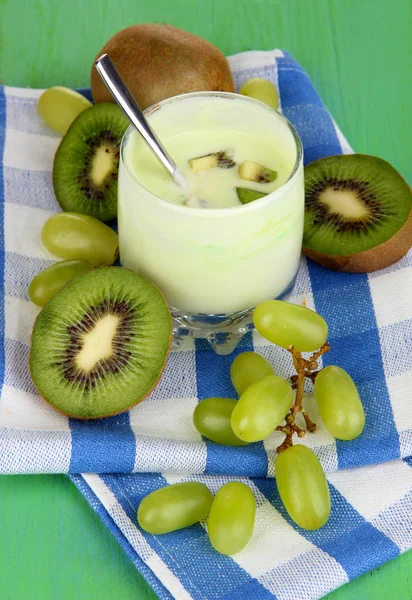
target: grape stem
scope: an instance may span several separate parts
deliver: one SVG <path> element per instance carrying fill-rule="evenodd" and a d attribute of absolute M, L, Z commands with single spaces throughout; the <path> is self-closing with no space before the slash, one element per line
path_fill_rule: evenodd
<path fill-rule="evenodd" d="M 293 445 L 293 436 L 295 433 L 300 437 L 305 437 L 306 431 L 297 425 L 295 421 L 295 416 L 300 412 L 304 418 L 306 426 L 306 430 L 313 434 L 316 430 L 316 425 L 311 419 L 309 415 L 303 407 L 303 398 L 305 378 L 307 378 L 314 383 L 318 372 L 318 361 L 321 356 L 330 350 L 330 343 L 325 343 L 320 349 L 315 352 L 307 359 L 303 358 L 301 352 L 296 351 L 295 347 L 291 346 L 287 349 L 292 355 L 297 374 L 291 376 L 291 382 L 292 388 L 296 390 L 295 401 L 285 418 L 285 425 L 279 425 L 276 429 L 283 432 L 286 437 L 282 444 L 277 448 L 277 452 L 280 453 Z"/>

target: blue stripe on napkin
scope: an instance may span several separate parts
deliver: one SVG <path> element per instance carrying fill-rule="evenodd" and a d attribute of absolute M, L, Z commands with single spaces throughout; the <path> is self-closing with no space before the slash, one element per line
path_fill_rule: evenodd
<path fill-rule="evenodd" d="M 338 273 L 322 267 L 309 260 L 308 265 L 316 309 L 325 319 L 329 325 L 329 338 L 332 350 L 322 358 L 324 366 L 335 364 L 347 370 L 356 383 L 365 408 L 366 422 L 363 434 L 358 438 L 350 443 L 337 440 L 338 462 L 340 469 L 372 463 L 388 461 L 400 457 L 399 437 L 394 420 L 383 367 L 379 335 L 367 274 L 358 274 Z"/>
<path fill-rule="evenodd" d="M 70 419 L 69 423 L 72 435 L 72 457 L 69 471 L 76 473 L 81 472 L 101 472 L 101 471 L 125 473 L 133 471 L 136 452 L 136 439 L 130 426 L 129 413 L 124 413 L 112 417 L 91 421 L 81 421 L 77 419 Z"/>
<path fill-rule="evenodd" d="M 227 356 L 218 356 L 212 349 L 209 343 L 205 340 L 196 340 L 195 349 L 197 387 L 199 400 L 210 397 L 217 397 L 238 398 L 230 378 L 230 368 L 234 359 L 241 353 L 254 350 L 251 333 L 247 333 L 243 338 L 233 353 Z M 268 457 L 262 442 L 247 446 L 247 459 L 245 460 L 245 448 L 225 447 L 206 440 L 207 452 L 206 473 L 222 474 L 235 473 L 240 476 L 247 476 L 252 472 L 258 477 L 266 477 L 268 469 Z"/>
<path fill-rule="evenodd" d="M 332 119 L 314 88 L 308 76 L 286 52 L 285 57 L 277 59 L 279 89 L 283 114 L 289 119 L 299 132 L 304 149 L 304 160 L 305 164 L 322 157 L 342 153 L 342 151 Z M 300 101 L 302 97 L 306 98 L 304 104 Z"/>

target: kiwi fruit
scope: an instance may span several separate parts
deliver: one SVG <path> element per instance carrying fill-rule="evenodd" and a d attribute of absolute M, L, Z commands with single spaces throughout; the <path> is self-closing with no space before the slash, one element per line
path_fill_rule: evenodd
<path fill-rule="evenodd" d="M 63 210 L 85 214 L 103 221 L 109 221 L 117 217 L 117 181 L 121 139 L 129 123 L 127 118 L 117 105 L 108 103 L 93 106 L 81 112 L 69 128 L 58 147 L 53 164 L 53 184 L 56 197 Z"/>
<path fill-rule="evenodd" d="M 233 168 L 236 164 L 232 159 L 227 153 L 223 151 L 218 151 L 220 152 L 213 153 L 203 156 L 189 160 L 189 164 L 194 173 L 199 173 L 203 171 L 208 170 L 215 168 L 219 168 L 226 169 Z"/>
<path fill-rule="evenodd" d="M 56 293 L 42 310 L 36 320 L 33 329 L 29 363 L 33 382 L 44 399 L 60 412 L 79 419 L 95 419 L 109 416 L 123 412 L 144 399 L 156 384 L 163 370 L 170 348 L 172 327 L 170 313 L 162 295 L 154 285 L 139 275 L 121 267 L 103 267 L 75 277 Z"/>
<path fill-rule="evenodd" d="M 128 27 L 117 33 L 103 46 L 96 56 L 95 60 L 104 53 L 109 54 L 137 103 L 143 109 L 164 99 L 183 93 L 209 90 L 235 92 L 233 77 L 227 60 L 220 50 L 204 39 L 170 25 L 158 24 L 140 24 Z M 97 71 L 94 60 L 91 70 L 91 85 L 94 101 L 97 103 L 114 101 Z"/>
<path fill-rule="evenodd" d="M 277 177 L 277 172 L 257 163 L 252 161 L 246 160 L 239 167 L 239 174 L 242 179 L 252 181 L 259 183 L 269 183 L 274 181 Z"/>
<path fill-rule="evenodd" d="M 247 188 L 236 187 L 235 189 L 237 196 L 239 200 L 242 204 L 247 204 L 258 199 L 263 197 L 267 195 L 267 194 Z"/>
<path fill-rule="evenodd" d="M 406 182 L 390 164 L 381 158 L 362 154 L 350 154 L 326 157 L 315 161 L 305 166 L 305 218 L 303 242 L 303 250 L 306 255 L 323 266 L 339 271 L 354 272 L 370 272 L 389 266 L 405 255 L 412 245 L 412 194 Z"/>

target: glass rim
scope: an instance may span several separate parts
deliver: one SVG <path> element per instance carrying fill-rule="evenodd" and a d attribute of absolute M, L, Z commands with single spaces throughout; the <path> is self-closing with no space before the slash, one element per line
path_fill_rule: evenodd
<path fill-rule="evenodd" d="M 123 135 L 120 150 L 120 162 L 132 179 L 151 196 L 150 201 L 155 202 L 166 209 L 186 215 L 190 214 L 205 217 L 222 217 L 228 215 L 239 214 L 239 209 L 242 209 L 242 214 L 259 209 L 277 200 L 293 183 L 303 165 L 303 148 L 301 139 L 297 131 L 290 121 L 279 111 L 256 99 L 236 93 L 216 91 L 201 91 L 182 94 L 170 97 L 148 107 L 143 112 L 146 118 L 166 105 L 198 97 L 215 97 L 243 102 L 247 104 L 253 104 L 281 119 L 292 134 L 296 148 L 296 159 L 292 170 L 288 178 L 283 185 L 265 196 L 245 205 L 220 208 L 194 208 L 171 202 L 159 196 L 147 187 L 129 168 L 124 158 L 125 145 L 131 132 L 136 130 L 134 126 L 130 124 Z"/>

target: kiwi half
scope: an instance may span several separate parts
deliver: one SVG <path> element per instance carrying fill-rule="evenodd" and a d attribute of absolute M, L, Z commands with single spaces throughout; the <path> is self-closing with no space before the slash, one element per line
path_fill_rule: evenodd
<path fill-rule="evenodd" d="M 119 267 L 103 267 L 78 276 L 65 285 L 48 303 L 41 311 L 34 325 L 29 363 L 33 381 L 43 398 L 60 412 L 81 419 L 92 419 L 105 417 L 125 411 L 145 398 L 153 388 L 161 375 L 169 352 L 172 328 L 169 310 L 159 290 L 147 280 L 132 271 Z"/>
<path fill-rule="evenodd" d="M 389 266 L 405 255 L 412 245 L 412 195 L 407 183 L 389 163 L 382 159 L 372 156 L 360 154 L 352 154 L 327 157 L 313 162 L 305 167 L 305 204 L 306 209 L 303 242 L 303 250 L 306 255 L 323 266 L 336 270 L 351 272 L 370 272 Z"/>
<path fill-rule="evenodd" d="M 63 138 L 56 152 L 53 168 L 53 184 L 56 197 L 61 207 L 66 211 L 83 213 L 103 221 L 113 220 L 117 215 L 117 181 L 121 139 L 129 123 L 122 111 L 116 104 L 104 103 L 85 109 L 74 121 Z"/>

